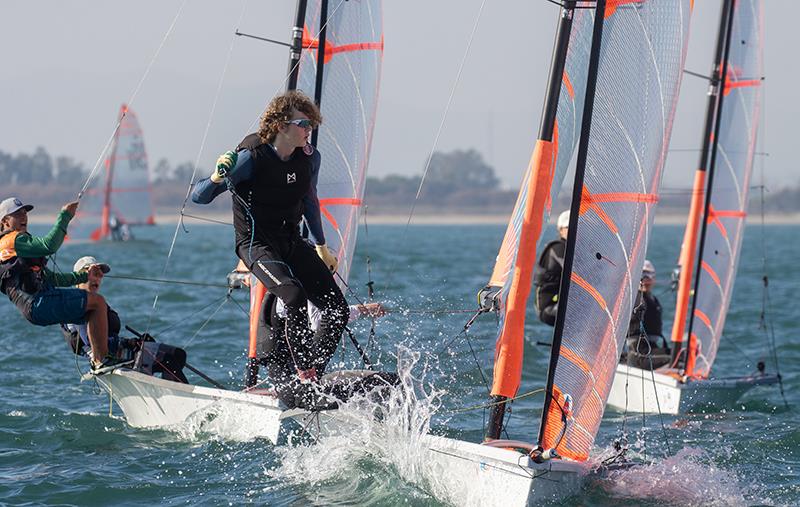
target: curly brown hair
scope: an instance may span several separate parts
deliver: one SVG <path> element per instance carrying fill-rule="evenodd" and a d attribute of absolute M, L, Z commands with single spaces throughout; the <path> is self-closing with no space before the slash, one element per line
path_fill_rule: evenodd
<path fill-rule="evenodd" d="M 258 135 L 265 142 L 270 143 L 274 142 L 280 127 L 284 125 L 286 121 L 291 120 L 292 112 L 296 110 L 306 115 L 313 122 L 313 128 L 316 128 L 322 121 L 322 117 L 318 107 L 307 95 L 300 91 L 292 90 L 276 97 L 271 101 L 261 119 Z"/>

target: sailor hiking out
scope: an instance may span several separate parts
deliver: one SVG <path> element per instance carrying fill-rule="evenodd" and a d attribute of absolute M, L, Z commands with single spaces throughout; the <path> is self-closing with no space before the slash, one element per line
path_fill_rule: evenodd
<path fill-rule="evenodd" d="M 186 353 L 183 349 L 156 342 L 148 333 L 142 338 L 125 338 L 120 336 L 121 328 L 121 320 L 119 315 L 111 306 L 107 304 L 108 336 L 108 354 L 113 360 L 106 361 L 107 366 L 103 369 L 94 371 L 95 374 L 102 374 L 122 366 L 132 366 L 138 371 L 149 374 L 160 373 L 164 379 L 185 383 L 189 383 L 182 370 L 186 363 Z M 104 277 L 111 269 L 110 264 L 98 262 L 94 256 L 84 256 L 77 260 L 72 270 L 77 273 L 85 273 L 92 266 L 98 266 L 101 270 L 89 274 L 86 282 L 80 284 L 76 287 L 96 295 L 99 291 Z M 64 337 L 71 350 L 77 355 L 87 355 L 91 353 L 91 344 L 88 339 L 87 326 L 83 324 L 61 324 Z"/>
<path fill-rule="evenodd" d="M 58 273 L 46 268 L 47 257 L 56 253 L 66 237 L 68 225 L 77 212 L 78 202 L 74 201 L 63 206 L 52 229 L 44 237 L 36 237 L 27 232 L 28 214 L 34 207 L 23 203 L 17 197 L 10 197 L 0 202 L 0 291 L 7 295 L 26 319 L 33 324 L 43 326 L 58 324 L 87 324 L 87 337 L 92 347 L 91 364 L 94 371 L 105 367 L 114 359 L 108 355 L 108 334 L 107 305 L 102 295 L 71 287 L 88 281 L 89 276 L 102 276 L 101 269 L 97 264 L 88 266 L 86 272 Z"/>
<path fill-rule="evenodd" d="M 262 118 L 259 131 L 246 137 L 234 152 L 229 151 L 219 157 L 214 174 L 196 183 L 191 200 L 204 205 L 227 190 L 231 190 L 237 255 L 269 292 L 282 300 L 287 308 L 282 338 L 286 345 L 287 356 L 280 358 L 294 374 L 294 381 L 316 380 L 324 371 L 337 346 L 348 317 L 347 304 L 333 277 L 338 261 L 326 246 L 316 188 L 322 156 L 308 141 L 313 128 L 320 124 L 321 116 L 317 106 L 301 92 L 289 91 L 273 99 Z M 320 327 L 315 332 L 311 330 L 307 310 L 308 300 L 321 311 Z M 313 246 L 300 235 L 300 223 L 304 219 L 314 240 Z"/>

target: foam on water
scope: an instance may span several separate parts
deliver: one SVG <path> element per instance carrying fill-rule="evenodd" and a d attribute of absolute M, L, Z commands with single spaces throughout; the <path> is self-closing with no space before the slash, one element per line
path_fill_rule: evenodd
<path fill-rule="evenodd" d="M 629 469 L 611 472 L 608 477 L 600 481 L 601 487 L 612 496 L 627 499 L 650 500 L 656 501 L 660 504 L 675 505 L 730 506 L 744 506 L 749 505 L 743 494 L 748 490 L 734 473 L 719 468 L 713 464 L 702 450 L 688 447 L 679 450 L 676 454 L 647 465 L 635 466 Z"/>

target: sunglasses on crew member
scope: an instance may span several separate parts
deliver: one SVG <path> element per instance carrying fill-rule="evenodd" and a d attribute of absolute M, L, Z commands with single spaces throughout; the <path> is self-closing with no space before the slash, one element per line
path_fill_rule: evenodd
<path fill-rule="evenodd" d="M 313 123 L 312 120 L 308 119 L 297 119 L 293 120 L 285 121 L 284 123 L 288 124 L 292 124 L 304 129 L 313 127 Z"/>

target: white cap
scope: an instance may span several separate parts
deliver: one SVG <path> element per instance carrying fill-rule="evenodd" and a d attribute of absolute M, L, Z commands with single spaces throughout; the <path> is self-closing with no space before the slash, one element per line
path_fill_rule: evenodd
<path fill-rule="evenodd" d="M 73 272 L 78 272 L 86 270 L 92 265 L 99 265 L 100 269 L 104 274 L 109 272 L 111 268 L 108 264 L 104 263 L 99 263 L 95 257 L 91 256 L 84 256 L 76 261 L 73 268 Z"/>
<path fill-rule="evenodd" d="M 570 213 L 569 209 L 560 214 L 557 220 L 557 227 L 558 229 L 567 228 L 569 227 Z"/>
<path fill-rule="evenodd" d="M 656 273 L 655 267 L 651 261 L 646 259 L 644 262 L 642 273 L 642 277 L 650 278 L 654 278 Z"/>
<path fill-rule="evenodd" d="M 34 206 L 23 204 L 21 200 L 16 197 L 10 197 L 0 202 L 0 219 L 5 217 L 23 208 L 27 211 L 31 211 Z"/>

